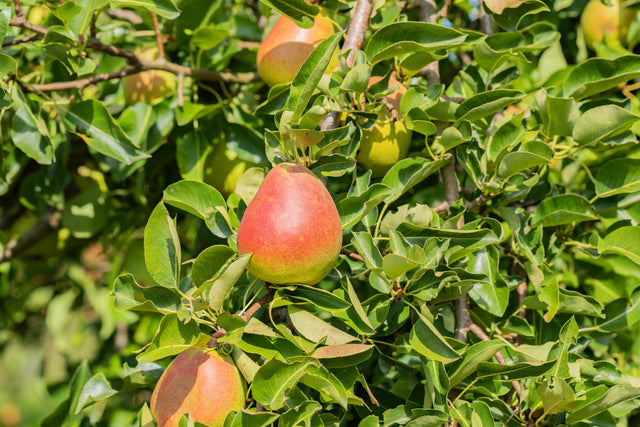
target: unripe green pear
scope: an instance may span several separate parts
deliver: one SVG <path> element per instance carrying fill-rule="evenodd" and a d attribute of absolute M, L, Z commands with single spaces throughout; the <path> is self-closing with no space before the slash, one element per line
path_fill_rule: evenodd
<path fill-rule="evenodd" d="M 270 86 L 274 86 L 278 84 L 291 82 L 298 72 L 307 58 L 317 45 L 335 32 L 332 21 L 326 17 L 317 14 L 314 20 L 314 25 L 307 29 L 299 27 L 296 23 L 284 16 L 280 17 L 263 40 L 257 54 L 257 63 L 258 71 L 265 83 Z M 338 68 L 338 55 L 336 51 L 327 69 L 328 73 Z"/>
<path fill-rule="evenodd" d="M 44 24 L 49 15 L 49 8 L 45 5 L 40 5 L 38 6 L 34 6 L 29 9 L 27 16 L 27 20 L 31 23 L 39 26 Z"/>
<path fill-rule="evenodd" d="M 340 218 L 334 202 L 322 181 L 303 165 L 292 163 L 283 163 L 276 166 L 267 174 L 258 191 L 246 209 L 238 230 L 237 240 L 238 252 L 242 254 L 253 254 L 247 268 L 249 272 L 258 278 L 273 284 L 298 283 L 312 285 L 322 280 L 333 268 L 340 253 L 342 242 L 342 230 Z"/>
<path fill-rule="evenodd" d="M 127 76 L 122 79 L 125 101 L 129 105 L 139 102 L 154 104 L 171 95 L 175 92 L 176 80 L 175 75 L 171 72 L 160 70 L 150 70 Z M 152 60 L 157 59 L 158 54 L 157 47 L 146 49 L 136 53 L 141 57 L 148 60 Z"/>
<path fill-rule="evenodd" d="M 636 11 L 621 6 L 620 0 L 612 0 L 612 5 L 610 8 L 598 0 L 591 0 L 584 9 L 581 16 L 581 24 L 587 46 L 594 48 L 594 43 L 603 42 L 605 35 L 618 40 L 625 44 L 629 26 L 636 15 Z"/>
<path fill-rule="evenodd" d="M 388 109 L 382 108 L 379 113 L 375 124 L 369 129 L 363 130 L 359 150 L 356 157 L 361 166 L 372 170 L 372 176 L 377 177 L 384 175 L 392 166 L 400 160 L 406 157 L 411 141 L 411 133 L 401 120 L 393 120 L 391 114 Z"/>
<path fill-rule="evenodd" d="M 213 186 L 220 191 L 222 195 L 226 197 L 235 191 L 238 178 L 248 169 L 255 166 L 259 166 L 258 164 L 242 160 L 235 151 L 229 149 L 224 141 L 219 141 L 212 153 L 206 158 L 204 169 L 204 182 Z"/>
<path fill-rule="evenodd" d="M 245 405 L 245 384 L 238 370 L 230 358 L 219 354 L 215 350 L 196 347 L 192 347 L 176 357 L 162 374 L 155 388 L 151 398 L 150 409 L 159 427 L 177 427 L 180 419 L 183 415 L 189 413 L 194 421 L 213 427 L 222 427 L 226 416 L 232 411 L 240 411 Z"/>

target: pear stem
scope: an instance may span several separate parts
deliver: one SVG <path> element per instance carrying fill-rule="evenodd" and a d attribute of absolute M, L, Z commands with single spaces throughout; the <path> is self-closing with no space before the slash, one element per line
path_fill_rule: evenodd
<path fill-rule="evenodd" d="M 156 40 L 157 47 L 158 51 L 158 59 L 161 61 L 165 61 L 165 54 L 164 47 L 162 39 L 162 34 L 159 25 L 158 19 L 156 13 L 151 13 L 154 29 Z"/>

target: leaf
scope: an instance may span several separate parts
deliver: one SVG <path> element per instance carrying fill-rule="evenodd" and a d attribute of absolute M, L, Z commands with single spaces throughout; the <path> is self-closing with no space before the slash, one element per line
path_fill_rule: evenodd
<path fill-rule="evenodd" d="M 523 362 L 510 365 L 505 365 L 498 363 L 481 362 L 478 366 L 477 372 L 479 378 L 491 378 L 499 375 L 505 377 L 500 379 L 504 381 L 509 381 L 535 377 L 541 376 L 550 370 L 556 363 L 555 359 L 544 363 L 533 363 Z"/>
<path fill-rule="evenodd" d="M 242 427 L 246 426 L 259 427 L 264 427 L 271 426 L 278 419 L 279 415 L 275 413 L 267 412 L 251 412 L 247 409 L 243 409 L 238 411 L 225 423 L 225 427 Z"/>
<path fill-rule="evenodd" d="M 634 193 L 640 191 L 640 159 L 633 159 L 625 158 L 623 159 L 616 159 L 609 161 L 600 167 L 596 176 L 595 188 L 598 198 L 604 198 L 619 194 Z"/>
<path fill-rule="evenodd" d="M 0 43 L 1 45 L 8 30 L 11 17 L 11 7 L 7 4 L 0 4 Z M 4 76 L 2 69 L 0 67 L 0 76 Z"/>
<path fill-rule="evenodd" d="M 502 341 L 491 340 L 489 341 L 482 341 L 472 345 L 466 349 L 461 358 L 447 366 L 449 373 L 449 383 L 451 388 L 455 387 L 460 382 L 475 372 L 479 363 L 488 361 L 499 351 L 506 345 Z"/>
<path fill-rule="evenodd" d="M 92 236 L 107 225 L 109 211 L 108 210 L 106 194 L 97 186 L 89 188 L 66 202 L 62 215 L 62 225 L 70 230 L 71 234 L 77 238 L 88 238 Z"/>
<path fill-rule="evenodd" d="M 502 157 L 504 157 L 504 152 L 510 147 L 512 147 L 519 143 L 524 136 L 525 132 L 522 122 L 523 118 L 522 114 L 517 114 L 507 121 L 497 123 L 495 132 L 489 140 L 486 151 L 486 155 L 489 160 L 496 161 Z"/>
<path fill-rule="evenodd" d="M 364 192 L 356 196 L 349 196 L 337 203 L 337 207 L 341 220 L 343 230 L 347 230 L 353 227 L 375 207 L 384 200 L 392 191 L 389 187 L 381 183 L 375 183 Z"/>
<path fill-rule="evenodd" d="M 640 56 L 636 55 L 625 55 L 611 60 L 600 58 L 591 58 L 577 65 L 569 74 L 566 79 L 563 89 L 565 96 L 571 97 L 577 100 L 581 100 L 606 91 L 615 87 L 624 82 L 640 77 Z"/>
<path fill-rule="evenodd" d="M 318 6 L 310 4 L 304 0 L 259 0 L 264 4 L 293 20 L 297 25 L 303 28 L 311 28 L 314 21 L 312 18 L 316 16 L 321 10 Z"/>
<path fill-rule="evenodd" d="M 65 118 L 68 122 L 75 126 L 77 132 L 82 132 L 86 134 L 83 139 L 90 147 L 103 154 L 129 165 L 138 160 L 150 157 L 150 155 L 140 152 L 132 143 L 122 129 L 113 118 L 102 103 L 94 100 L 86 100 L 73 105 L 68 112 Z"/>
<path fill-rule="evenodd" d="M 287 309 L 293 326 L 297 332 L 314 343 L 318 343 L 324 339 L 326 344 L 330 346 L 347 344 L 358 340 L 359 339 L 327 323 L 311 313 L 294 305 L 290 305 Z"/>
<path fill-rule="evenodd" d="M 370 358 L 374 350 L 374 346 L 369 344 L 341 344 L 339 345 L 330 345 L 320 347 L 312 353 L 312 356 L 320 360 L 326 366 L 330 368 L 342 368 L 357 365 L 366 361 Z"/>
<path fill-rule="evenodd" d="M 498 172 L 500 176 L 506 179 L 524 170 L 550 163 L 554 153 L 552 149 L 546 144 L 536 141 L 531 141 L 523 146 L 521 150 L 508 153 L 502 160 L 498 168 Z"/>
<path fill-rule="evenodd" d="M 544 382 L 543 384 L 536 386 L 536 390 L 541 398 L 545 412 L 552 414 L 558 413 L 564 411 L 570 411 L 581 403 L 584 398 L 576 399 L 573 389 L 561 378 L 553 377 L 550 382 Z"/>
<path fill-rule="evenodd" d="M 627 226 L 619 228 L 608 234 L 603 238 L 598 238 L 598 252 L 603 255 L 606 254 L 616 254 L 624 256 L 637 264 L 640 264 L 640 226 Z"/>
<path fill-rule="evenodd" d="M 210 26 L 204 26 L 195 30 L 190 41 L 190 45 L 194 46 L 200 49 L 205 50 L 211 49 L 224 40 L 229 34 L 229 30 L 222 28 L 218 28 Z"/>
<path fill-rule="evenodd" d="M 469 292 L 469 295 L 475 303 L 488 312 L 496 316 L 501 317 L 505 312 L 508 304 L 509 296 L 509 288 L 499 272 L 498 264 L 500 259 L 498 252 L 495 246 L 490 245 L 480 249 L 469 256 L 469 271 L 478 274 L 483 274 L 489 279 L 484 283 L 475 283 Z"/>
<path fill-rule="evenodd" d="M 211 308 L 218 311 L 222 309 L 224 301 L 227 299 L 233 287 L 245 271 L 247 265 L 251 258 L 251 254 L 246 254 L 240 256 L 228 265 L 223 268 L 216 276 L 203 284 L 202 288 L 208 289 L 208 301 Z"/>
<path fill-rule="evenodd" d="M 603 395 L 595 399 L 589 399 L 581 406 L 567 415 L 566 421 L 570 424 L 592 417 L 620 403 L 630 400 L 640 398 L 640 388 L 626 385 L 615 385 L 607 390 Z"/>
<path fill-rule="evenodd" d="M 118 8 L 129 7 L 135 9 L 144 9 L 151 13 L 155 13 L 158 15 L 168 19 L 174 19 L 179 16 L 180 12 L 174 4 L 172 0 L 111 0 L 109 5 L 113 8 Z"/>
<path fill-rule="evenodd" d="M 479 93 L 464 101 L 457 109 L 455 115 L 457 124 L 463 121 L 477 121 L 491 116 L 496 112 L 514 103 L 524 97 L 524 93 L 517 90 L 505 89 L 498 89 L 485 92 Z"/>
<path fill-rule="evenodd" d="M 79 401 L 85 384 L 90 380 L 91 374 L 88 362 L 86 359 L 81 362 L 72 375 L 69 385 L 69 394 L 67 398 L 61 402 L 55 410 L 43 420 L 40 425 L 43 427 L 58 427 L 65 424 L 65 420 L 74 413 Z"/>
<path fill-rule="evenodd" d="M 497 14 L 501 14 L 507 8 L 516 8 L 526 1 L 524 0 L 485 0 L 483 4 L 493 12 Z"/>
<path fill-rule="evenodd" d="M 148 104 L 140 102 L 128 107 L 122 112 L 118 118 L 118 123 L 123 130 L 129 137 L 133 145 L 138 148 L 142 149 L 146 148 L 147 137 L 149 130 L 157 120 L 157 116 L 152 106 Z"/>
<path fill-rule="evenodd" d="M 168 186 L 163 193 L 163 200 L 168 204 L 183 210 L 203 220 L 211 232 L 219 237 L 227 237 L 226 230 L 228 226 L 229 218 L 227 213 L 225 200 L 218 190 L 207 184 L 198 181 L 182 180 Z"/>
<path fill-rule="evenodd" d="M 153 211 L 150 216 L 144 231 L 144 253 L 147 269 L 152 278 L 159 284 L 166 287 L 174 288 L 178 285 L 180 274 L 181 253 L 180 242 L 177 234 L 175 221 L 170 216 L 164 204 L 160 202 Z"/>
<path fill-rule="evenodd" d="M 16 146 L 31 158 L 41 164 L 52 164 L 54 157 L 54 150 L 48 130 L 44 121 L 40 116 L 36 116 L 26 104 L 15 111 L 11 123 L 11 134 L 13 142 Z"/>
<path fill-rule="evenodd" d="M 458 359 L 460 356 L 447 342 L 434 325 L 427 319 L 420 315 L 418 320 L 414 325 L 411 331 L 409 342 L 415 351 L 430 359 L 446 363 Z"/>
<path fill-rule="evenodd" d="M 550 227 L 598 219 L 597 218 L 594 211 L 589 202 L 581 196 L 576 194 L 563 194 L 546 199 L 541 202 L 536 209 L 531 221 L 533 227 L 540 225 Z"/>
<path fill-rule="evenodd" d="M 384 176 L 381 183 L 392 189 L 392 193 L 385 198 L 385 204 L 389 204 L 396 200 L 403 194 L 447 164 L 449 160 L 442 159 L 431 161 L 425 158 L 417 157 L 404 159 L 395 164 Z"/>
<path fill-rule="evenodd" d="M 415 22 L 398 22 L 386 26 L 373 33 L 365 49 L 366 56 L 372 64 L 399 56 L 417 52 L 427 52 L 454 47 L 463 43 L 466 37 L 465 33 L 439 25 Z"/>
<path fill-rule="evenodd" d="M 633 124 L 640 118 L 639 116 L 616 105 L 602 105 L 588 110 L 578 119 L 574 128 L 572 136 L 575 141 L 582 145 L 604 140 L 620 134 L 630 129 Z"/>
<path fill-rule="evenodd" d="M 181 308 L 181 297 L 171 290 L 166 288 L 157 286 L 145 287 L 139 286 L 132 275 L 127 273 L 117 277 L 114 283 L 114 308 L 119 311 L 132 310 L 146 312 L 156 312 L 164 314 L 175 313 Z"/>
<path fill-rule="evenodd" d="M 233 260 L 236 256 L 236 251 L 227 246 L 221 245 L 214 245 L 204 250 L 198 255 L 193 264 L 192 271 L 192 280 L 195 285 L 199 287 L 209 280 L 215 277 L 222 268 Z"/>
<path fill-rule="evenodd" d="M 325 394 L 346 409 L 347 400 L 346 391 L 340 381 L 322 366 L 309 360 L 287 363 L 273 359 L 266 362 L 258 371 L 254 379 L 252 393 L 254 398 L 266 408 L 270 410 L 276 410 L 282 408 L 288 393 L 300 382 Z"/>
<path fill-rule="evenodd" d="M 137 357 L 139 363 L 147 363 L 178 354 L 195 345 L 204 345 L 209 341 L 210 337 L 206 334 L 202 334 L 196 322 L 192 320 L 186 323 L 183 322 L 179 319 L 177 314 L 170 314 L 163 317 L 151 342 Z"/>
<path fill-rule="evenodd" d="M 331 60 L 335 53 L 343 32 L 338 32 L 324 40 L 312 51 L 292 81 L 288 107 L 293 113 L 290 121 L 296 123 L 301 118 L 303 113 Z"/>
<path fill-rule="evenodd" d="M 317 307 L 333 313 L 347 310 L 351 306 L 348 302 L 342 298 L 328 291 L 319 288 L 303 285 L 297 285 L 293 291 L 286 291 L 290 296 L 315 305 Z"/>
<path fill-rule="evenodd" d="M 576 101 L 571 98 L 565 98 L 548 95 L 545 90 L 540 90 L 535 97 L 536 103 L 542 119 L 542 130 L 544 134 L 550 137 L 559 136 L 571 136 L 580 115 Z"/>
<path fill-rule="evenodd" d="M 100 372 L 92 377 L 84 384 L 76 405 L 74 409 L 74 413 L 77 414 L 83 409 L 97 402 L 108 399 L 110 397 L 118 393 L 118 391 L 112 388 L 104 373 Z"/>
<path fill-rule="evenodd" d="M 612 333 L 626 328 L 632 325 L 640 319 L 640 288 L 636 288 L 628 300 L 624 298 L 619 299 L 610 303 L 605 306 L 605 319 L 601 322 L 597 323 L 593 328 L 602 333 Z"/>

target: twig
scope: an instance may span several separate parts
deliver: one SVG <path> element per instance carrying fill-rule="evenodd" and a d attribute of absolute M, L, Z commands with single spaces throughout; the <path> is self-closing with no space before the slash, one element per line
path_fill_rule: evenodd
<path fill-rule="evenodd" d="M 351 21 L 343 47 L 343 50 L 351 50 L 347 58 L 347 64 L 349 68 L 353 67 L 357 50 L 362 46 L 369 23 L 370 16 L 372 9 L 372 3 L 368 0 L 357 0 L 353 17 Z"/>
<path fill-rule="evenodd" d="M 490 337 L 475 323 L 470 323 L 469 327 L 469 331 L 470 331 L 480 339 L 483 341 L 489 341 Z M 496 352 L 494 356 L 498 362 L 503 365 L 507 365 L 506 359 L 504 357 L 500 352 Z M 515 380 L 511 382 L 514 389 L 520 398 L 521 387 L 520 384 Z"/>
<path fill-rule="evenodd" d="M 21 5 L 19 0 L 14 0 L 14 2 L 15 16 L 18 18 L 24 18 L 23 12 L 21 8 Z"/>
<path fill-rule="evenodd" d="M 8 242 L 0 254 L 0 264 L 11 259 L 34 244 L 40 241 L 43 235 L 52 230 L 57 228 L 60 222 L 61 217 L 61 213 L 57 211 L 50 211 L 44 215 L 44 217 L 29 230 L 18 239 L 14 239 Z"/>
<path fill-rule="evenodd" d="M 364 262 L 364 261 L 363 257 L 358 254 L 355 253 L 342 248 L 341 253 L 346 255 L 353 259 Z"/>
<path fill-rule="evenodd" d="M 464 204 L 466 211 L 482 205 L 488 200 L 487 196 L 484 194 L 482 194 L 470 202 Z M 450 203 L 448 201 L 444 201 L 434 207 L 433 206 L 433 210 L 438 213 L 443 212 L 447 210 L 451 207 Z"/>
<path fill-rule="evenodd" d="M 85 87 L 97 83 L 138 73 L 145 69 L 134 67 L 129 67 L 127 68 L 116 72 L 99 74 L 91 77 L 75 80 L 51 83 L 30 85 L 26 87 L 32 91 L 48 92 L 53 91 L 76 89 Z"/>
<path fill-rule="evenodd" d="M 143 23 L 143 19 L 134 12 L 130 10 L 122 9 L 107 9 L 106 14 L 110 17 L 114 19 L 119 19 L 127 21 L 135 25 Z"/>
<path fill-rule="evenodd" d="M 165 61 L 165 56 L 164 45 L 162 39 L 162 33 L 161 33 L 157 16 L 155 13 L 151 13 L 154 29 L 156 40 L 157 47 L 158 51 L 158 59 L 161 61 Z"/>
<path fill-rule="evenodd" d="M 9 41 L 5 42 L 2 43 L 2 48 L 8 47 L 20 44 L 25 43 L 39 39 L 41 37 L 37 34 L 31 34 L 33 35 L 26 36 L 22 38 Z"/>
<path fill-rule="evenodd" d="M 180 73 L 178 76 L 177 94 L 178 98 L 177 100 L 177 104 L 179 108 L 183 108 L 184 104 L 184 74 Z"/>

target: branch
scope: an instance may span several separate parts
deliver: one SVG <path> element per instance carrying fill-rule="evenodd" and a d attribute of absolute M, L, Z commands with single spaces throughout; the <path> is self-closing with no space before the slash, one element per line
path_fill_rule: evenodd
<path fill-rule="evenodd" d="M 9 41 L 5 42 L 2 43 L 2 48 L 8 47 L 20 44 L 25 43 L 39 39 L 41 37 L 37 34 L 31 34 L 33 35 L 22 37 L 24 38 Z"/>
<path fill-rule="evenodd" d="M 470 202 L 464 204 L 466 211 L 482 205 L 489 199 L 485 194 L 482 194 Z M 444 201 L 433 208 L 434 211 L 438 213 L 448 210 L 452 206 L 448 201 Z"/>
<path fill-rule="evenodd" d="M 143 23 L 142 18 L 132 11 L 124 9 L 107 9 L 106 14 L 113 19 L 120 19 L 125 20 L 135 25 Z"/>
<path fill-rule="evenodd" d="M 19 0 L 14 0 L 14 4 L 15 14 L 17 18 L 24 18 L 23 12 L 21 8 L 21 5 Z"/>
<path fill-rule="evenodd" d="M 44 215 L 44 217 L 29 230 L 19 238 L 10 240 L 0 253 L 0 264 L 10 260 L 21 252 L 27 249 L 36 243 L 40 241 L 43 236 L 50 231 L 57 228 L 61 219 L 61 213 L 57 211 L 50 211 Z"/>
<path fill-rule="evenodd" d="M 470 323 L 469 327 L 469 331 L 471 331 L 477 337 L 483 341 L 489 341 L 490 337 L 475 323 Z M 503 365 L 507 365 L 506 359 L 504 357 L 500 352 L 496 352 L 494 356 L 498 362 Z M 515 379 L 512 383 L 514 389 L 520 398 L 521 386 Z"/>
<path fill-rule="evenodd" d="M 351 21 L 343 47 L 343 51 L 351 50 L 347 58 L 347 64 L 349 68 L 353 67 L 357 50 L 361 48 L 369 23 L 370 16 L 372 9 L 372 3 L 368 0 L 358 0 L 355 8 L 353 17 Z"/>
<path fill-rule="evenodd" d="M 163 42 L 158 20 L 156 13 L 151 13 L 154 29 L 158 51 L 158 59 L 161 61 L 165 61 L 165 54 Z"/>
<path fill-rule="evenodd" d="M 364 261 L 363 257 L 358 254 L 355 253 L 342 248 L 341 253 L 346 255 L 353 259 L 364 262 Z"/>
<path fill-rule="evenodd" d="M 121 78 L 125 76 L 135 74 L 145 70 L 144 69 L 135 67 L 130 67 L 116 72 L 99 74 L 91 77 L 75 80 L 51 83 L 30 85 L 26 88 L 32 91 L 37 91 L 44 92 L 64 90 L 77 89 L 81 88 L 100 82 L 106 81 L 117 78 Z"/>

